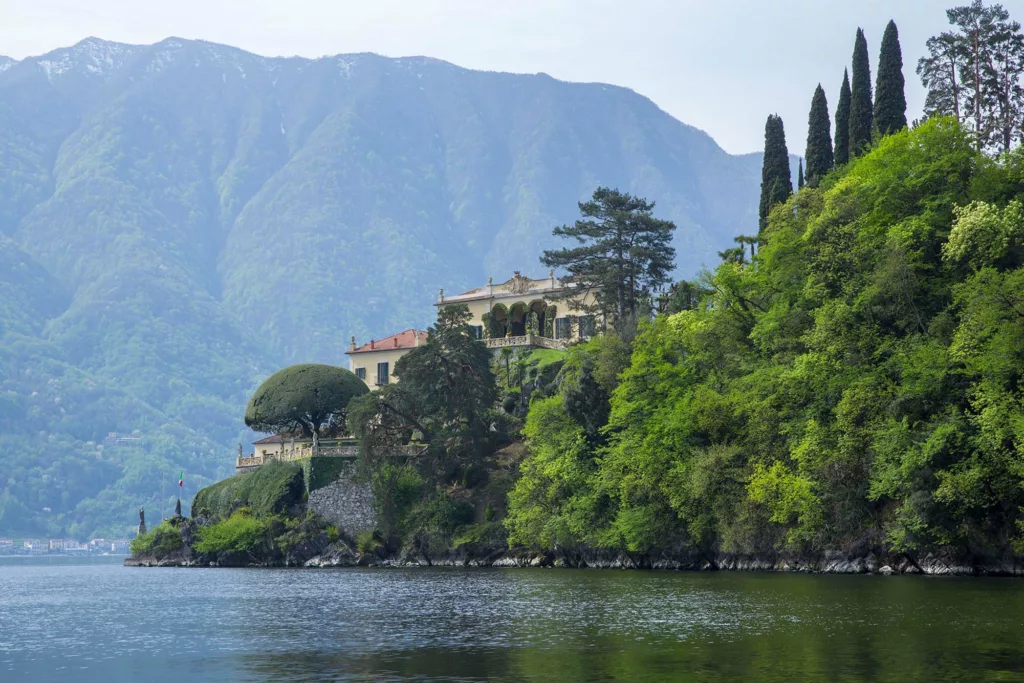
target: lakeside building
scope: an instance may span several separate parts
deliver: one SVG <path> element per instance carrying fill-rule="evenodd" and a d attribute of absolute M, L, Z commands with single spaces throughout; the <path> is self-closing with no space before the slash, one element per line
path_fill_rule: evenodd
<path fill-rule="evenodd" d="M 585 340 L 597 334 L 599 321 L 597 315 L 577 314 L 579 309 L 592 306 L 596 299 L 594 290 L 575 291 L 555 277 L 551 270 L 547 278 L 532 279 L 516 271 L 508 281 L 495 285 L 490 277 L 487 285 L 453 296 L 445 296 L 442 288 L 435 306 L 466 305 L 471 315 L 469 325 L 475 337 L 492 349 L 507 347 L 533 347 L 563 349 L 572 343 Z M 373 390 L 397 381 L 394 374 L 395 363 L 405 354 L 426 342 L 428 333 L 421 330 L 410 329 L 358 346 L 353 335 L 347 354 L 349 358 L 349 369 Z M 255 443 L 257 453 L 265 449 L 269 455 L 275 448 L 276 435 Z"/>
<path fill-rule="evenodd" d="M 70 555 L 75 556 L 95 554 L 127 554 L 129 550 L 129 539 L 92 539 L 87 542 L 80 542 L 74 539 L 14 539 L 5 537 L 0 539 L 0 556 L 49 555 Z"/>
<path fill-rule="evenodd" d="M 604 322 L 597 316 L 579 311 L 593 306 L 596 300 L 595 291 L 588 289 L 577 290 L 563 283 L 550 270 L 547 278 L 532 279 L 516 271 L 509 280 L 495 285 L 490 277 L 486 285 L 447 298 L 441 289 L 435 307 L 465 305 L 471 316 L 469 325 L 474 337 L 493 350 L 512 347 L 564 349 L 573 343 L 594 337 Z M 373 391 L 397 381 L 394 372 L 396 362 L 407 353 L 427 342 L 428 333 L 422 330 L 409 329 L 359 346 L 353 335 L 348 352 L 349 369 Z M 250 471 L 272 460 L 297 460 L 312 456 L 312 440 L 301 435 L 275 434 L 253 442 L 250 454 L 244 455 L 240 444 L 236 462 L 236 473 Z M 336 439 L 321 438 L 319 454 L 353 457 L 358 448 L 353 437 Z"/>
<path fill-rule="evenodd" d="M 515 270 L 513 277 L 497 285 L 489 277 L 487 285 L 452 296 L 445 296 L 442 288 L 435 306 L 466 305 L 472 317 L 469 324 L 475 336 L 492 349 L 507 347 L 534 347 L 562 349 L 575 342 L 585 340 L 597 334 L 600 321 L 596 315 L 581 313 L 578 309 L 594 306 L 596 299 L 594 290 L 575 290 L 564 284 L 550 270 L 547 278 L 532 279 Z"/>
<path fill-rule="evenodd" d="M 406 353 L 426 342 L 428 333 L 421 330 L 409 329 L 379 340 L 374 340 L 357 347 L 355 337 L 351 337 L 350 348 L 346 353 L 349 357 L 349 369 L 372 390 L 379 388 L 395 381 L 394 372 L 395 362 Z"/>

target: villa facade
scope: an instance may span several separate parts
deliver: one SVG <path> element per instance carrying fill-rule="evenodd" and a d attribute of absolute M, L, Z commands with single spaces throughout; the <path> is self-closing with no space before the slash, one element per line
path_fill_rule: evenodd
<path fill-rule="evenodd" d="M 591 290 L 574 291 L 565 285 L 550 272 L 547 278 L 533 279 L 516 272 L 508 281 L 496 285 L 489 277 L 487 285 L 453 296 L 445 296 L 441 289 L 435 306 L 466 305 L 472 317 L 470 324 L 475 336 L 492 348 L 530 346 L 561 349 L 574 342 L 584 340 L 597 334 L 602 322 L 595 316 L 581 312 L 578 308 L 592 306 L 595 302 L 595 293 Z"/>
<path fill-rule="evenodd" d="M 465 305 L 471 314 L 470 327 L 475 337 L 492 349 L 511 347 L 531 347 L 563 349 L 572 343 L 587 339 L 597 334 L 602 322 L 597 316 L 586 314 L 576 309 L 593 305 L 596 299 L 592 290 L 576 291 L 565 285 L 550 272 L 548 278 L 532 279 L 516 271 L 508 281 L 496 285 L 489 277 L 487 285 L 453 296 L 446 296 L 440 291 L 436 306 Z M 395 364 L 404 354 L 426 342 L 428 333 L 421 330 L 411 329 L 358 346 L 353 336 L 346 354 L 349 358 L 349 369 L 373 391 L 398 380 L 394 375 Z"/>
<path fill-rule="evenodd" d="M 374 340 L 357 347 L 355 337 L 351 337 L 350 348 L 346 353 L 349 358 L 349 369 L 360 379 L 364 381 L 372 391 L 395 381 L 394 372 L 395 363 L 407 352 L 426 342 L 428 332 L 420 330 L 410 329 L 379 340 Z"/>

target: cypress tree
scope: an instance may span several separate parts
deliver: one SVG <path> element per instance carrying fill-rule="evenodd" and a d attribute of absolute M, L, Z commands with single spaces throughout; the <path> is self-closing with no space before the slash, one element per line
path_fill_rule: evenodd
<path fill-rule="evenodd" d="M 804 187 L 805 183 L 804 173 L 802 159 L 798 160 L 798 189 L 802 189 Z"/>
<path fill-rule="evenodd" d="M 768 215 L 776 205 L 786 201 L 793 191 L 788 151 L 786 144 L 783 122 L 779 115 L 770 115 L 767 120 L 765 131 L 765 147 L 763 160 L 761 194 L 759 209 L 759 229 L 766 227 Z"/>
<path fill-rule="evenodd" d="M 873 129 L 873 110 L 869 61 L 866 39 L 862 30 L 858 27 L 854 47 L 851 81 L 851 95 L 849 133 L 849 154 L 852 159 L 862 152 L 871 142 Z"/>
<path fill-rule="evenodd" d="M 836 126 L 835 133 L 834 160 L 835 166 L 842 166 L 849 162 L 849 133 L 851 92 L 848 71 L 844 69 L 844 76 L 840 92 L 835 118 Z"/>
<path fill-rule="evenodd" d="M 807 144 L 805 156 L 807 160 L 806 173 L 806 182 L 812 187 L 816 187 L 820 179 L 832 169 L 834 160 L 833 155 L 830 121 L 827 100 L 823 89 L 819 83 L 813 95 L 808 122 Z"/>
<path fill-rule="evenodd" d="M 894 21 L 890 20 L 883 35 L 879 58 L 875 94 L 874 113 L 875 125 L 882 136 L 897 132 L 907 126 L 906 111 L 905 82 L 902 70 L 903 62 L 897 27 Z"/>

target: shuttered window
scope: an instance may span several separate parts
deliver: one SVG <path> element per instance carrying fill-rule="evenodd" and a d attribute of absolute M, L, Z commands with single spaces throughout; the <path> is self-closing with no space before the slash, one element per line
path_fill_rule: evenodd
<path fill-rule="evenodd" d="M 381 362 L 377 364 L 377 378 L 376 385 L 387 385 L 389 378 L 389 363 L 385 362 Z"/>

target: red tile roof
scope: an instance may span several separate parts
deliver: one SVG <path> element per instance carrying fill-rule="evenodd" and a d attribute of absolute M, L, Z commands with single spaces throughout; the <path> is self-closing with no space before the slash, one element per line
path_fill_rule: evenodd
<path fill-rule="evenodd" d="M 426 342 L 428 335 L 426 331 L 411 329 L 378 340 L 373 340 L 368 343 L 346 352 L 346 354 L 386 351 L 398 349 L 411 349 Z"/>

